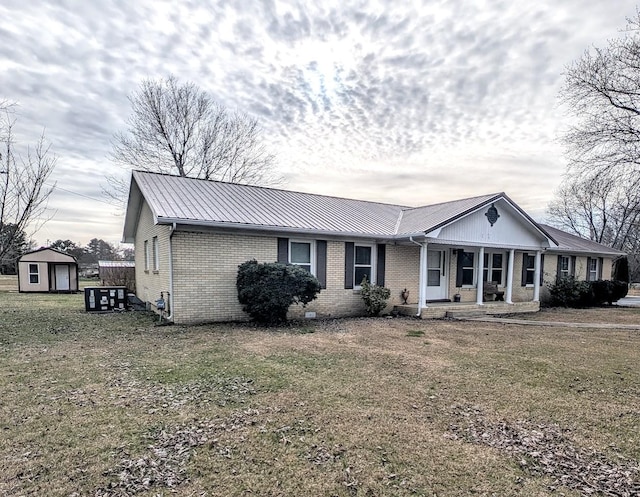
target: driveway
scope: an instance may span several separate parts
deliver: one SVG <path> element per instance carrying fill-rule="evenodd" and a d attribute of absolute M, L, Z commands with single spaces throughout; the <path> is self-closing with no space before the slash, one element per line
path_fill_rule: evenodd
<path fill-rule="evenodd" d="M 634 307 L 640 307 L 640 296 L 627 296 L 617 301 L 617 305 L 621 306 Z"/>

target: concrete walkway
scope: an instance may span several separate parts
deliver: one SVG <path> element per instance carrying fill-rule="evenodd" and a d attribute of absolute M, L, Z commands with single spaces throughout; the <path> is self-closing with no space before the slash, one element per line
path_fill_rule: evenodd
<path fill-rule="evenodd" d="M 640 330 L 640 324 L 622 324 L 600 323 L 585 323 L 567 322 L 545 321 L 540 321 L 520 319 L 493 317 L 487 316 L 485 317 L 461 317 L 453 318 L 462 321 L 472 321 L 494 323 L 514 324 L 534 326 L 553 327 L 580 328 L 630 330 Z"/>

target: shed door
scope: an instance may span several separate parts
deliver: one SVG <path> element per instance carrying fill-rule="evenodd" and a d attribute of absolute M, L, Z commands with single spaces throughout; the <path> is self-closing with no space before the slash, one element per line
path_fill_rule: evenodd
<path fill-rule="evenodd" d="M 55 280 L 56 284 L 55 286 L 56 290 L 70 290 L 70 273 L 68 265 L 55 265 Z"/>

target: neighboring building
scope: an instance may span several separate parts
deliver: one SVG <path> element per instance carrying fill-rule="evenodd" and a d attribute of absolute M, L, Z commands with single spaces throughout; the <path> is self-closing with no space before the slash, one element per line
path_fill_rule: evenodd
<path fill-rule="evenodd" d="M 538 310 L 543 281 L 551 281 L 568 266 L 577 276 L 610 278 L 611 261 L 622 253 L 537 223 L 503 192 L 420 207 L 409 207 L 135 171 L 132 176 L 124 229 L 124 242 L 135 244 L 137 296 L 153 304 L 162 294 L 168 302 L 169 317 L 179 323 L 248 319 L 238 302 L 235 283 L 238 265 L 252 258 L 264 263 L 278 261 L 304 266 L 316 276 L 324 287 L 318 298 L 303 310 L 320 316 L 356 316 L 365 312 L 358 287 L 363 277 L 391 289 L 390 306 L 424 317 L 445 316 L 446 308 L 441 302 L 460 301 L 478 309 L 492 308 L 492 312 L 528 312 Z M 409 290 L 408 306 L 403 306 L 402 290 Z M 290 313 L 300 315 L 304 311 L 293 306 Z M 498 297 L 505 302 L 485 302 Z"/>
<path fill-rule="evenodd" d="M 99 279 L 103 286 L 125 286 L 130 291 L 135 292 L 135 261 L 110 261 L 100 260 L 98 263 L 98 267 Z"/>
<path fill-rule="evenodd" d="M 24 254 L 18 261 L 19 292 L 43 292 L 72 293 L 78 291 L 78 264 L 75 257 L 51 248 L 43 248 Z"/>

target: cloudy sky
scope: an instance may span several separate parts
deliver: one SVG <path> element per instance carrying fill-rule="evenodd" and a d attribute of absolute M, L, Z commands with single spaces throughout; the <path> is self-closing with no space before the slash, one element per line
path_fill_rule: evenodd
<path fill-rule="evenodd" d="M 61 238 L 85 244 L 94 236 L 117 244 L 122 235 L 123 213 L 103 201 L 104 174 L 121 172 L 108 158 L 113 133 L 125 129 L 130 108 L 127 98 L 144 78 L 159 78 L 173 74 L 185 81 L 193 81 L 229 109 L 242 111 L 258 118 L 287 189 L 411 205 L 422 205 L 503 190 L 540 221 L 566 166 L 557 137 L 569 121 L 557 98 L 564 68 L 592 45 L 603 46 L 608 38 L 617 36 L 637 7 L 633 0 L 389 1 L 324 0 L 320 2 L 241 1 L 77 0 L 1 0 L 0 17 L 0 99 L 17 102 L 17 138 L 22 146 L 35 140 L 44 129 L 59 159 L 53 179 L 58 186 L 49 203 L 51 220 L 33 236 L 41 244 Z"/>

